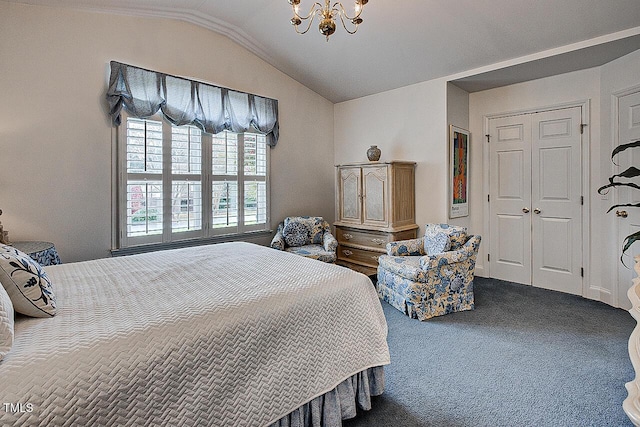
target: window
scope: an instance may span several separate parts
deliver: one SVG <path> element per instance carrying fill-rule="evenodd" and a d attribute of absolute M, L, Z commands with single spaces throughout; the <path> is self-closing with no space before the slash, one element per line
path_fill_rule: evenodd
<path fill-rule="evenodd" d="M 234 133 L 225 131 L 215 135 L 206 134 L 193 125 L 175 126 L 159 118 L 139 119 L 125 116 L 119 131 L 120 173 L 119 190 L 120 248 L 151 243 L 167 243 L 188 239 L 211 238 L 222 235 L 240 234 L 269 229 L 268 154 L 266 136 L 255 133 Z"/>

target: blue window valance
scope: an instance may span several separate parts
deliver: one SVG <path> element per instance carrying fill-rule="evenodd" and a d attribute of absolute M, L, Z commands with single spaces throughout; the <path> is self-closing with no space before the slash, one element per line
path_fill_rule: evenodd
<path fill-rule="evenodd" d="M 119 125 L 121 121 L 121 110 L 124 105 L 129 114 L 138 118 L 148 117 L 161 111 L 168 121 L 178 126 L 190 124 L 197 126 L 205 132 L 213 134 L 226 130 L 238 133 L 247 131 L 252 128 L 266 135 L 269 146 L 275 146 L 279 136 L 278 113 L 278 104 L 277 100 L 200 82 L 111 61 L 111 70 L 109 86 L 106 96 L 110 107 L 110 114 L 115 125 Z"/>

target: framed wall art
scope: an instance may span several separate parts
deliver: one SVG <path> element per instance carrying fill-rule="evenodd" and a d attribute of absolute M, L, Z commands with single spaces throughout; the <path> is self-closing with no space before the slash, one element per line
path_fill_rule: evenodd
<path fill-rule="evenodd" d="M 449 150 L 449 168 L 450 172 L 449 187 L 449 217 L 452 218 L 464 217 L 469 215 L 468 195 L 469 165 L 469 148 L 470 136 L 469 131 L 450 125 Z"/>

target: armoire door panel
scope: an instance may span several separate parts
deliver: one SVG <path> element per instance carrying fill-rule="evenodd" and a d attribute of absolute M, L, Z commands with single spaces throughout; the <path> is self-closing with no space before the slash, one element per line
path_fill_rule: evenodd
<path fill-rule="evenodd" d="M 387 201 L 387 167 L 382 168 L 362 168 L 363 180 L 363 223 L 367 224 L 378 224 L 383 225 L 387 223 L 387 215 L 386 211 Z"/>
<path fill-rule="evenodd" d="M 359 168 L 352 168 L 348 169 L 344 169 L 340 171 L 341 187 L 342 195 L 340 198 L 341 217 L 343 221 L 357 223 L 361 223 L 361 205 L 360 180 L 361 180 Z"/>

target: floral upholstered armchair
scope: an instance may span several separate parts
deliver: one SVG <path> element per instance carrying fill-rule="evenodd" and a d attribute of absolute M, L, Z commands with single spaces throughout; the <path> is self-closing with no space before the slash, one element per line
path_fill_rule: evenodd
<path fill-rule="evenodd" d="M 474 297 L 473 282 L 476 259 L 481 239 L 480 235 L 467 235 L 467 228 L 440 224 L 427 224 L 424 237 L 409 240 L 387 243 L 387 254 L 380 256 L 377 277 L 377 288 L 379 297 L 410 317 L 422 320 L 454 312 L 474 309 Z"/>
<path fill-rule="evenodd" d="M 310 258 L 316 259 L 328 263 L 334 263 L 337 257 L 336 253 L 338 242 L 332 234 L 329 223 L 321 217 L 315 217 L 301 216 L 299 217 L 287 217 L 279 226 L 270 246 L 275 249 L 282 250 Z"/>

